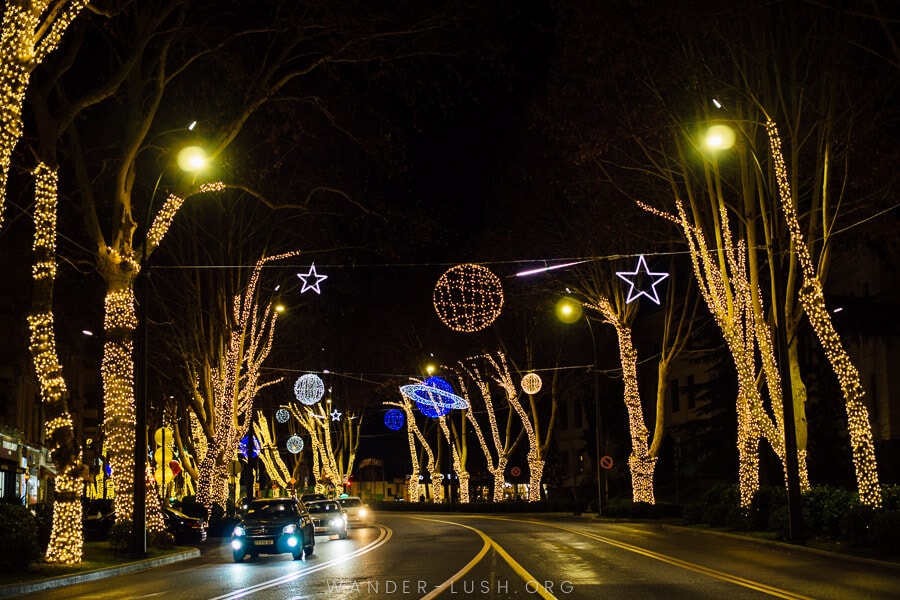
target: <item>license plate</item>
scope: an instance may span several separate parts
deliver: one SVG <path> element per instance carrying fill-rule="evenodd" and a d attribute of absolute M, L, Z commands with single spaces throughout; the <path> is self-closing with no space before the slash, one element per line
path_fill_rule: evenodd
<path fill-rule="evenodd" d="M 256 540 L 254 541 L 254 545 L 271 545 L 275 544 L 273 540 L 267 540 Z"/>

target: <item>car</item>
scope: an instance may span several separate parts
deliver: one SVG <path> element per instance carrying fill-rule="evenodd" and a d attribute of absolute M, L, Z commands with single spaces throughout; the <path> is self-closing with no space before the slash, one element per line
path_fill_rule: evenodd
<path fill-rule="evenodd" d="M 348 518 L 348 525 L 355 527 L 371 527 L 374 521 L 374 514 L 368 504 L 364 504 L 358 496 L 339 497 L 337 500 L 346 511 Z"/>
<path fill-rule="evenodd" d="M 317 501 L 328 500 L 327 495 L 320 493 L 307 493 L 301 495 L 300 500 L 305 504 L 309 502 Z"/>
<path fill-rule="evenodd" d="M 254 558 L 261 554 L 291 553 L 295 561 L 314 554 L 315 532 L 312 519 L 302 502 L 295 498 L 266 498 L 254 500 L 248 503 L 241 520 L 235 527 L 231 537 L 231 544 L 234 561 L 241 562 L 248 555 Z"/>
<path fill-rule="evenodd" d="M 163 511 L 163 517 L 167 531 L 174 536 L 176 544 L 180 545 L 206 542 L 207 537 L 207 525 L 202 519 L 190 516 L 178 510 L 166 507 Z"/>
<path fill-rule="evenodd" d="M 104 541 L 108 539 L 110 531 L 115 522 L 115 514 L 111 500 L 93 500 L 85 507 L 83 521 L 83 534 L 86 541 Z"/>
<path fill-rule="evenodd" d="M 346 512 L 340 504 L 334 500 L 323 500 L 307 502 L 306 506 L 313 520 L 316 535 L 336 535 L 341 539 L 346 539 L 348 535 L 348 517 Z"/>

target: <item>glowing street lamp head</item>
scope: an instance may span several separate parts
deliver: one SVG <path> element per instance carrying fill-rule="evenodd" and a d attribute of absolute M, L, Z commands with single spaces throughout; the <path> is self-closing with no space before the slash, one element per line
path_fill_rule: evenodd
<path fill-rule="evenodd" d="M 564 298 L 556 303 L 556 313 L 559 320 L 565 323 L 573 323 L 577 321 L 581 318 L 583 311 L 582 304 L 570 298 Z"/>
<path fill-rule="evenodd" d="M 428 375 L 433 375 L 436 369 L 436 368 L 433 364 L 430 364 L 426 365 L 425 370 Z"/>
<path fill-rule="evenodd" d="M 735 132 L 729 127 L 721 124 L 712 126 L 708 129 L 705 138 L 705 143 L 707 147 L 713 150 L 723 150 L 731 148 L 735 142 Z"/>
<path fill-rule="evenodd" d="M 202 170 L 207 166 L 208 162 L 206 153 L 204 149 L 198 146 L 188 146 L 179 151 L 177 158 L 177 163 L 180 169 L 187 172 L 196 172 Z"/>

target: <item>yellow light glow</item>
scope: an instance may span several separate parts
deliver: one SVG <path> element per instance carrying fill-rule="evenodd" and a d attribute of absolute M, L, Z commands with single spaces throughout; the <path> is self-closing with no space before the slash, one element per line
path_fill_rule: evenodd
<path fill-rule="evenodd" d="M 712 126 L 708 129 L 704 140 L 707 147 L 714 150 L 723 150 L 731 148 L 734 145 L 736 137 L 733 129 L 726 125 L 719 124 Z"/>
<path fill-rule="evenodd" d="M 205 168 L 208 164 L 207 157 L 205 150 L 198 146 L 189 146 L 180 150 L 177 156 L 177 163 L 179 168 L 187 172 L 196 172 Z"/>
<path fill-rule="evenodd" d="M 564 298 L 556 303 L 556 313 L 559 320 L 565 323 L 572 323 L 576 322 L 582 317 L 583 311 L 581 303 L 575 301 L 569 298 Z"/>

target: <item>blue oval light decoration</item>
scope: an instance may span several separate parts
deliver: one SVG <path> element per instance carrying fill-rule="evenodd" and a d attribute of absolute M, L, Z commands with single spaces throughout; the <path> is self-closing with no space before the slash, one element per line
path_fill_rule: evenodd
<path fill-rule="evenodd" d="M 251 444 L 249 434 L 239 441 L 239 452 L 247 459 L 255 457 L 259 454 L 260 448 L 260 444 L 258 440 L 255 436 L 252 439 L 252 446 Z"/>
<path fill-rule="evenodd" d="M 467 401 L 454 393 L 451 385 L 439 377 L 431 377 L 423 384 L 417 384 L 401 386 L 401 393 L 407 398 L 415 402 L 420 412 L 428 417 L 437 418 L 445 415 L 454 409 L 465 409 L 469 407 Z"/>
<path fill-rule="evenodd" d="M 396 431 L 403 427 L 405 420 L 405 415 L 400 409 L 389 409 L 384 416 L 384 423 L 387 428 Z"/>

